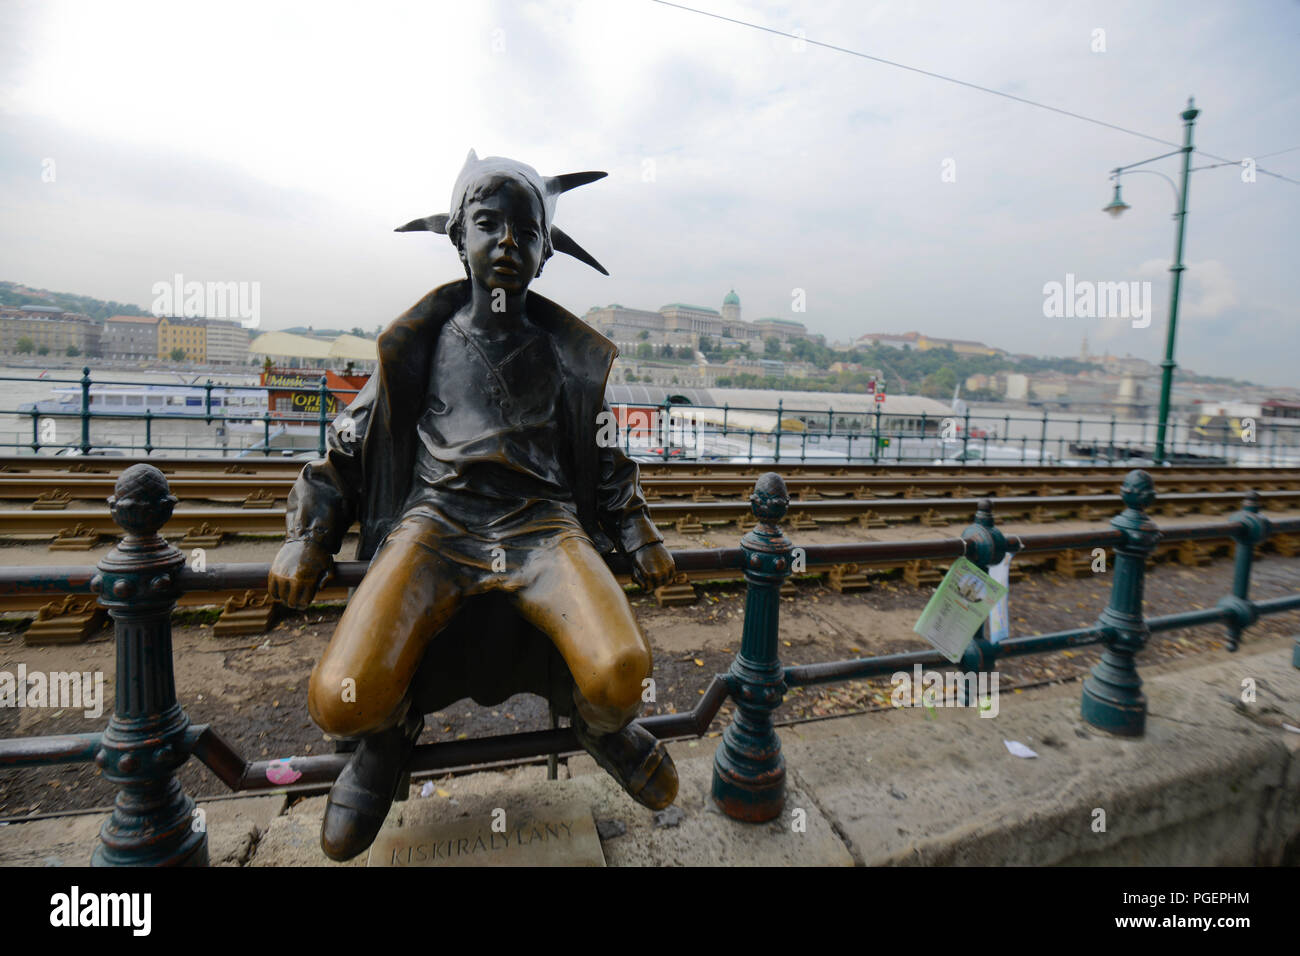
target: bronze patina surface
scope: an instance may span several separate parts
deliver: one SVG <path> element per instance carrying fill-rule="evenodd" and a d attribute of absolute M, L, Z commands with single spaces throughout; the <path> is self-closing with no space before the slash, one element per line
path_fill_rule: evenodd
<path fill-rule="evenodd" d="M 565 309 L 527 289 L 555 249 L 605 269 L 552 223 L 556 196 L 604 173 L 542 177 L 523 163 L 471 153 L 453 190 L 450 213 L 416 220 L 399 230 L 446 232 L 458 249 L 468 278 L 436 288 L 390 325 L 378 340 L 379 370 L 327 431 L 328 455 L 305 466 L 289 497 L 286 541 L 272 565 L 269 586 L 274 599 L 304 608 L 328 575 L 347 529 L 357 520 L 362 530 L 358 558 L 373 560 L 312 675 L 307 702 L 312 718 L 325 732 L 358 741 L 352 758 L 330 793 L 321 841 L 331 858 L 348 859 L 370 846 L 387 812 L 425 712 L 467 696 L 488 704 L 525 690 L 546 695 L 557 713 L 569 716 L 580 741 L 636 800 L 658 809 L 676 796 L 677 778 L 671 760 L 652 735 L 633 724 L 652 665 L 651 651 L 601 554 L 616 548 L 630 557 L 634 575 L 645 588 L 666 584 L 676 569 L 645 507 L 636 463 L 598 439 L 614 345 Z"/>

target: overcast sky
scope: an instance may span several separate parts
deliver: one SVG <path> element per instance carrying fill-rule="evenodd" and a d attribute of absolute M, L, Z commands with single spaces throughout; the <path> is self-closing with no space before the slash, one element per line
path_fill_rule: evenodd
<path fill-rule="evenodd" d="M 1099 212 L 1110 199 L 1109 169 L 1166 152 L 1170 147 L 969 88 L 645 0 L 466 3 L 6 3 L 0 7 L 0 279 L 150 306 L 153 284 L 179 273 L 189 281 L 260 282 L 262 328 L 387 324 L 429 289 L 463 274 L 446 237 L 391 231 L 411 218 L 443 211 L 467 149 L 524 160 L 546 174 L 602 168 L 610 177 L 563 196 L 556 221 L 610 269 L 609 278 L 558 254 L 532 288 L 577 313 L 611 301 L 650 310 L 675 300 L 718 308 L 729 287 L 739 293 L 745 318 L 794 317 L 834 342 L 870 331 L 919 331 L 1041 354 L 1076 355 L 1085 332 L 1094 349 L 1160 360 L 1167 320 L 1175 193 L 1155 175 L 1127 176 L 1123 195 L 1133 208 L 1117 221 Z M 1181 141 L 1185 99 L 1197 97 L 1196 146 L 1233 161 L 1300 146 L 1300 4 L 1293 2 L 957 2 L 792 4 L 698 0 L 698 7 L 1056 106 L 1170 141 Z M 1281 385 L 1296 383 L 1300 186 L 1229 166 L 1192 173 L 1177 361 L 1187 368 Z M 1154 319 L 1147 329 L 1122 320 L 1043 317 L 1045 282 L 1151 281 Z M 1300 181 L 1300 150 L 1260 160 L 1259 165 Z M 1148 166 L 1178 179 L 1178 156 Z M 805 291 L 806 313 L 792 312 L 796 288 Z"/>

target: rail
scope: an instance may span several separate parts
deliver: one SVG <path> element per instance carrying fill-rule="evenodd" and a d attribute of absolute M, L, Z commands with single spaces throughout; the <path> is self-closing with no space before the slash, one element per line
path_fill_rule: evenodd
<path fill-rule="evenodd" d="M 1092 626 L 992 642 L 986 624 L 974 635 L 957 665 L 968 679 L 994 670 L 999 658 L 1094 644 L 1105 645 L 1100 662 L 1083 684 L 1081 711 L 1085 722 L 1115 734 L 1133 737 L 1144 734 L 1147 706 L 1135 660 L 1151 632 L 1210 624 L 1225 626 L 1229 650 L 1237 650 L 1242 634 L 1262 616 L 1300 609 L 1300 593 L 1256 602 L 1248 596 L 1255 548 L 1272 535 L 1300 532 L 1300 518 L 1271 520 L 1260 513 L 1259 495 L 1251 491 L 1230 520 L 1173 528 L 1164 535 L 1181 541 L 1228 536 L 1236 543 L 1232 591 L 1212 608 L 1146 619 L 1142 610 L 1145 563 L 1163 534 L 1147 514 L 1157 499 L 1150 475 L 1134 469 L 1122 484 L 1123 509 L 1105 529 L 1005 537 L 995 524 L 990 500 L 984 499 L 961 537 L 913 542 L 868 542 L 795 547 L 780 528 L 790 502 L 783 478 L 772 472 L 759 478 L 750 501 L 756 525 L 735 548 L 676 551 L 674 557 L 680 570 L 742 569 L 748 586 L 741 647 L 728 673 L 715 676 L 690 712 L 641 718 L 640 724 L 661 738 L 702 735 L 728 697 L 736 703 L 735 719 L 726 727 L 715 758 L 712 793 L 722 810 L 733 819 L 758 822 L 774 819 L 784 808 L 786 772 L 772 718 L 790 687 L 890 673 L 902 667 L 946 663 L 940 652 L 926 650 L 803 666 L 783 667 L 779 655 L 779 591 L 797 561 L 810 566 L 888 558 L 966 558 L 985 570 L 1010 554 L 1066 548 L 1112 548 L 1115 556 L 1110 602 Z M 210 725 L 193 725 L 175 697 L 170 616 L 179 596 L 189 589 L 262 585 L 268 565 L 222 565 L 190 571 L 184 555 L 159 535 L 176 502 L 161 471 L 138 463 L 119 476 L 109 508 L 125 537 L 95 568 L 0 570 L 0 593 L 97 593 L 115 622 L 118 666 L 114 712 L 104 732 L 0 740 L 0 768 L 92 761 L 120 788 L 115 810 L 102 829 L 92 862 L 101 865 L 207 863 L 206 832 L 191 826 L 194 804 L 174 775 L 193 756 L 235 792 L 279 789 L 286 774 L 303 784 L 333 781 L 349 759 L 345 753 L 249 762 Z M 408 770 L 420 772 L 578 750 L 571 729 L 559 729 L 416 746 Z M 362 562 L 341 562 L 337 570 L 338 584 L 356 584 L 365 572 Z M 627 573 L 625 559 L 610 557 L 611 571 Z M 1300 642 L 1292 662 L 1300 668 Z"/>

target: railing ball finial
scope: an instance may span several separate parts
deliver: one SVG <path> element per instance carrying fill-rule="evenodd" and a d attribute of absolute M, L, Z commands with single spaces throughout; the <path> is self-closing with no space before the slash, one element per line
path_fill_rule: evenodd
<path fill-rule="evenodd" d="M 170 491 L 166 478 L 158 468 L 142 462 L 128 467 L 115 482 L 114 495 L 107 500 L 115 522 L 135 538 L 155 537 L 170 518 L 178 499 Z"/>
<path fill-rule="evenodd" d="M 758 521 L 769 524 L 779 523 L 786 513 L 789 505 L 789 495 L 784 481 L 780 475 L 774 472 L 768 472 L 760 476 L 750 497 L 752 513 Z"/>
<path fill-rule="evenodd" d="M 1144 513 L 1156 499 L 1154 483 L 1151 477 L 1146 471 L 1139 469 L 1134 469 L 1127 474 L 1121 486 L 1121 496 L 1126 508 Z"/>

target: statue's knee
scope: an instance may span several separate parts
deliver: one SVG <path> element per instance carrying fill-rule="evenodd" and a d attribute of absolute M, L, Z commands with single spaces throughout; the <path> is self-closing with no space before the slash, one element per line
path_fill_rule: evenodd
<path fill-rule="evenodd" d="M 357 737 L 367 735 L 383 728 L 387 713 L 380 713 L 362 704 L 354 679 L 338 676 L 317 668 L 311 676 L 308 693 L 308 708 L 311 718 L 324 732 L 341 737 Z"/>
<path fill-rule="evenodd" d="M 640 709 L 645 679 L 651 675 L 653 661 L 647 648 L 630 648 L 612 655 L 598 667 L 596 685 L 586 696 L 593 704 L 624 713 L 634 714 Z"/>

